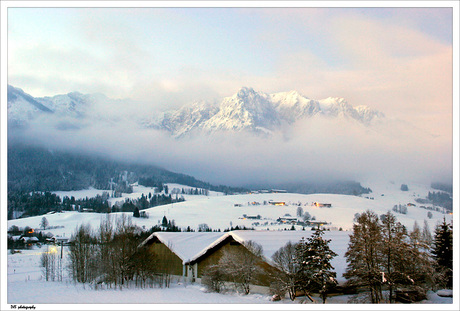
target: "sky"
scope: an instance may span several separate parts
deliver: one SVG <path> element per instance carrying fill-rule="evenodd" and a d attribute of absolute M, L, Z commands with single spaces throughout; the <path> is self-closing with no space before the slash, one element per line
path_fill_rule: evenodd
<path fill-rule="evenodd" d="M 427 146 L 417 151 L 430 153 L 436 161 L 452 162 L 453 98 L 453 11 L 452 7 L 412 8 L 393 7 L 341 8 L 296 7 L 292 8 L 239 8 L 8 8 L 8 83 L 36 97 L 49 96 L 76 91 L 83 93 L 102 93 L 111 98 L 133 99 L 140 107 L 131 106 L 124 108 L 148 114 L 154 111 L 171 109 L 200 100 L 213 100 L 234 94 L 243 85 L 265 93 L 295 90 L 310 98 L 344 97 L 352 106 L 366 105 L 393 118 L 408 121 L 423 132 L 443 138 L 439 148 L 444 152 L 438 159 L 435 152 Z M 416 147 L 420 139 L 408 139 L 373 154 L 387 155 L 404 146 Z M 232 158 L 232 149 L 223 148 L 228 153 L 215 156 Z M 268 165 L 277 158 L 266 157 L 262 163 Z M 254 149 L 248 148 L 244 154 L 254 154 Z M 349 146 L 354 146 L 357 140 L 350 140 Z M 304 138 L 301 143 L 313 143 Z M 260 158 L 251 159 L 260 164 Z M 333 134 L 341 135 L 338 128 Z M 357 138 L 363 144 L 365 138 Z M 299 151 L 292 147 L 293 154 Z"/>

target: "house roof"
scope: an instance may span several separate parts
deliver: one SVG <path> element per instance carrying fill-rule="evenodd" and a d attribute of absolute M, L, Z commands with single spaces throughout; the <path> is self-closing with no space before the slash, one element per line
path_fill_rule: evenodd
<path fill-rule="evenodd" d="M 188 262 L 198 254 L 212 245 L 224 235 L 224 233 L 218 232 L 154 232 L 145 240 L 141 243 L 140 247 L 144 246 L 150 241 L 156 238 L 164 244 L 182 260 L 184 264 Z"/>
<path fill-rule="evenodd" d="M 24 242 L 37 242 L 40 240 L 36 237 L 34 236 L 32 237 L 23 237 L 22 236 L 21 241 L 23 238 Z"/>
<path fill-rule="evenodd" d="M 250 230 L 238 230 L 224 233 L 216 232 L 155 232 L 142 242 L 139 247 L 146 245 L 151 240 L 155 238 L 167 246 L 182 260 L 183 264 L 188 264 L 193 263 L 199 260 L 214 248 L 228 239 L 232 239 L 240 243 L 252 241 L 262 246 L 264 259 L 268 264 L 273 264 L 272 259 L 273 254 L 288 242 L 295 243 L 299 242 L 303 238 L 311 237 L 312 231 L 298 231 L 284 230 L 280 231 Z M 344 255 L 349 241 L 349 233 L 344 231 L 326 231 L 324 239 L 332 239 L 330 245 L 331 249 L 339 255 L 332 260 L 332 265 L 336 268 L 337 274 L 341 276 L 346 266 L 346 259 Z"/>
<path fill-rule="evenodd" d="M 307 238 L 311 235 L 311 231 L 292 231 L 288 230 L 284 231 L 265 231 L 245 230 L 231 231 L 230 233 L 235 240 L 241 243 L 249 241 L 252 241 L 262 246 L 263 255 L 268 263 L 272 263 L 271 259 L 274 253 L 284 246 L 290 241 L 292 243 L 296 243 L 300 241 L 303 237 Z"/>
<path fill-rule="evenodd" d="M 289 240 L 293 243 L 300 241 L 302 237 L 309 237 L 312 232 L 302 231 L 267 231 L 245 230 L 238 230 L 225 233 L 217 232 L 155 232 L 139 245 L 143 246 L 156 237 L 161 242 L 166 245 L 182 260 L 184 264 L 195 261 L 205 254 L 211 249 L 218 245 L 230 237 L 240 243 L 252 241 L 261 245 L 263 250 L 263 254 L 267 262 L 271 262 L 271 257 L 277 250 L 285 245 Z"/>

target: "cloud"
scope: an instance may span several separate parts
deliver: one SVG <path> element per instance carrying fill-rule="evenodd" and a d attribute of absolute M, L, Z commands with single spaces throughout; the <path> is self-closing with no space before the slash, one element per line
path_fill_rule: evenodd
<path fill-rule="evenodd" d="M 151 129 L 144 129 L 132 123 L 122 121 L 115 124 L 108 124 L 104 122 L 89 122 L 82 129 L 61 131 L 55 129 L 54 121 L 41 119 L 36 122 L 24 133 L 15 132 L 23 139 L 41 143 L 51 148 L 64 149 L 98 154 L 105 157 L 158 165 L 170 170 L 191 175 L 197 178 L 217 184 L 242 185 L 290 182 L 353 180 L 359 181 L 376 179 L 431 182 L 436 180 L 449 181 L 452 177 L 452 159 L 451 140 L 422 134 L 419 130 L 408 128 L 404 122 L 383 123 L 374 128 L 366 128 L 357 123 L 319 118 L 314 118 L 296 123 L 289 133 L 278 132 L 272 137 L 264 138 L 244 133 L 223 132 L 214 134 L 174 139 L 164 132 Z"/>
<path fill-rule="evenodd" d="M 252 9 L 248 8 L 214 15 L 202 12 L 193 16 L 188 10 L 143 10 L 113 11 L 105 16 L 104 11 L 84 10 L 74 19 L 79 22 L 72 45 L 43 42 L 12 42 L 9 63 L 9 82 L 36 96 L 79 91 L 86 93 L 101 92 L 112 98 L 130 98 L 137 101 L 123 101 L 115 106 L 101 106 L 99 112 L 125 116 L 113 124 L 95 122 L 80 130 L 56 131 L 54 122 L 43 120 L 35 124 L 26 135 L 44 143 L 156 164 L 217 183 L 239 184 L 269 180 L 285 181 L 327 178 L 365 178 L 369 176 L 398 176 L 417 179 L 449 179 L 452 174 L 452 68 L 453 48 L 449 38 L 449 15 L 443 10 L 379 9 Z M 377 131 L 316 120 L 298 123 L 289 133 L 280 133 L 267 140 L 243 134 L 237 134 L 175 140 L 161 132 L 139 128 L 133 119 L 200 100 L 212 101 L 232 94 L 242 86 L 250 86 L 261 92 L 297 90 L 310 98 L 345 97 L 352 106 L 367 105 L 401 121 L 383 125 Z M 236 20 L 241 21 L 224 31 L 232 40 L 219 41 L 220 28 L 208 30 L 210 25 L 220 26 L 215 17 L 225 18 L 225 26 Z M 191 28 L 186 39 L 179 30 L 187 26 Z M 150 21 L 155 21 L 164 28 L 153 28 Z M 407 123 L 413 124 L 418 130 L 411 129 Z"/>

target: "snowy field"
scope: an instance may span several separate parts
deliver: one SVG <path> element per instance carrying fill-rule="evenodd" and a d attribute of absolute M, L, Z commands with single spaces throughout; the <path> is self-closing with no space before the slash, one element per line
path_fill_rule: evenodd
<path fill-rule="evenodd" d="M 325 227 L 335 230 L 341 228 L 346 231 L 352 229 L 354 215 L 369 209 L 380 215 L 392 210 L 394 205 L 412 203 L 417 206 L 407 206 L 407 215 L 394 213 L 400 222 L 411 230 L 416 220 L 421 227 L 426 219 L 432 231 L 444 217 L 450 222 L 452 215 L 431 211 L 433 216 L 430 220 L 427 216 L 428 210 L 420 208 L 414 199 L 426 197 L 429 191 L 436 191 L 427 186 L 415 184 L 409 184 L 409 191 L 400 191 L 400 183 L 387 183 L 382 184 L 363 184 L 364 187 L 369 187 L 374 191 L 360 197 L 356 196 L 329 194 L 314 194 L 274 193 L 231 195 L 227 196 L 216 192 L 210 192 L 210 196 L 196 195 L 183 195 L 186 201 L 167 205 L 159 206 L 143 210 L 149 215 L 149 219 L 139 218 L 133 218 L 133 222 L 139 226 L 147 229 L 160 223 L 164 215 L 169 220 L 174 220 L 176 225 L 185 229 L 188 225 L 193 229 L 197 229 L 199 225 L 205 223 L 214 230 L 219 229 L 223 230 L 236 225 L 240 226 L 253 227 L 258 230 L 277 230 L 290 229 L 292 225 L 284 224 L 280 225 L 275 221 L 280 217 L 287 215 L 295 216 L 299 203 L 304 211 L 315 217 L 317 221 L 323 221 L 329 223 Z M 100 221 L 107 215 L 95 213 L 66 212 L 46 215 L 50 226 L 63 226 L 65 227 L 48 230 L 53 234 L 70 236 L 78 225 L 85 223 L 89 224 L 94 228 L 98 228 Z M 40 222 L 43 216 L 36 216 L 27 218 L 8 221 L 8 227 L 13 226 L 39 228 Z M 122 198 L 111 198 L 110 203 L 141 197 L 141 195 L 148 196 L 149 192 L 153 193 L 153 188 L 140 186 L 135 186 L 132 194 L 124 194 Z M 82 191 L 54 192 L 62 196 L 74 196 L 82 199 L 90 194 L 102 194 L 102 190 L 91 189 Z M 312 202 L 328 203 L 332 204 L 332 208 L 325 208 L 312 206 Z M 269 200 L 285 202 L 287 206 L 276 206 L 268 204 Z M 170 189 L 188 187 L 174 184 L 169 184 Z M 260 219 L 255 220 L 245 216 L 255 216 L 260 215 Z M 110 215 L 114 219 L 122 213 L 114 213 Z M 261 205 L 252 205 L 253 201 Z M 297 226 L 297 230 L 302 228 Z"/>
<path fill-rule="evenodd" d="M 242 295 L 232 292 L 222 294 L 212 293 L 207 293 L 201 285 L 180 283 L 176 282 L 172 283 L 170 288 L 149 288 L 143 289 L 133 288 L 95 290 L 89 285 L 76 284 L 65 277 L 63 282 L 45 282 L 39 265 L 41 253 L 48 250 L 46 246 L 7 255 L 7 278 L 8 282 L 7 291 L 7 304 L 35 305 L 37 309 L 50 310 L 75 309 L 73 310 L 106 308 L 108 310 L 149 309 L 148 304 L 162 304 L 159 309 L 183 309 L 192 310 L 200 306 L 200 310 L 209 308 L 213 310 L 212 304 L 219 304 L 218 309 L 227 309 L 225 304 L 255 304 L 249 308 L 260 310 L 294 308 L 303 302 L 303 298 L 299 298 L 293 302 L 288 299 L 277 302 L 271 301 L 271 296 L 256 294 Z M 452 304 L 452 298 L 443 298 L 430 291 L 429 299 L 421 302 L 421 304 Z M 342 305 L 347 303 L 349 296 L 330 296 L 327 301 L 328 305 L 341 304 L 341 309 L 348 308 Z M 320 297 L 315 297 L 317 301 L 316 309 L 322 307 Z M 418 305 L 417 310 L 425 309 Z M 263 307 L 258 307 L 257 304 L 263 304 Z M 234 306 L 227 308 L 234 310 Z M 361 309 L 357 305 L 354 309 Z M 308 300 L 306 303 L 311 304 Z"/>
<path fill-rule="evenodd" d="M 344 281 L 342 274 L 346 269 L 345 253 L 355 214 L 370 209 L 380 215 L 392 210 L 395 204 L 413 203 L 417 206 L 408 206 L 408 211 L 406 215 L 394 213 L 400 222 L 411 230 L 416 220 L 421 227 L 426 219 L 432 231 L 444 217 L 449 223 L 454 216 L 433 211 L 433 219 L 428 219 L 427 214 L 428 210 L 420 208 L 414 198 L 425 198 L 429 191 L 438 191 L 424 185 L 408 184 L 410 190 L 404 192 L 400 190 L 401 183 L 390 183 L 362 183 L 363 187 L 369 187 L 374 191 L 361 197 L 330 194 L 314 194 L 308 195 L 288 193 L 245 194 L 228 196 L 215 192 L 210 192 L 209 196 L 195 195 L 184 195 L 186 201 L 147 209 L 149 218 L 132 218 L 133 222 L 146 230 L 162 221 L 163 216 L 175 221 L 176 225 L 184 229 L 188 226 L 196 230 L 199 224 L 205 223 L 213 229 L 223 230 L 231 226 L 242 225 L 260 230 L 279 230 L 290 229 L 292 225 L 276 223 L 276 219 L 288 215 L 295 216 L 299 205 L 318 220 L 327 222 L 331 231 L 326 233 L 326 237 L 331 239 L 331 249 L 340 255 L 332 262 L 340 282 Z M 169 289 L 150 288 L 146 289 L 101 290 L 96 291 L 80 284 L 74 284 L 67 279 L 62 282 L 47 282 L 43 280 L 39 265 L 40 253 L 47 250 L 45 246 L 15 254 L 5 253 L 7 260 L 7 269 L 2 269 L 2 278 L 7 272 L 7 304 L 45 304 L 48 309 L 60 309 L 59 304 L 104 304 L 111 304 L 109 309 L 129 309 L 131 305 L 123 307 L 119 304 L 135 304 L 135 309 L 143 308 L 149 304 L 164 304 L 161 308 L 171 308 L 172 304 L 220 304 L 219 309 L 224 309 L 226 304 L 263 304 L 263 309 L 277 309 L 287 306 L 296 306 L 299 301 L 292 303 L 289 299 L 279 302 L 271 302 L 269 296 L 251 294 L 245 297 L 234 293 L 219 294 L 206 293 L 200 285 L 182 284 L 173 283 Z M 90 224 L 96 231 L 101 221 L 108 215 L 93 213 L 66 212 L 46 215 L 49 225 L 58 228 L 44 230 L 56 236 L 70 237 L 80 224 Z M 7 221 L 7 227 L 14 225 L 23 228 L 27 226 L 39 229 L 42 216 Z M 102 194 L 102 190 L 90 189 L 80 191 L 56 192 L 61 198 L 66 195 L 81 198 Z M 147 195 L 154 190 L 148 187 L 136 186 L 133 193 L 119 198 L 112 198 L 111 202 Z M 427 303 L 447 303 L 452 305 L 452 298 L 442 298 L 431 292 Z M 347 295 L 328 298 L 328 304 L 342 304 L 347 302 Z M 331 203 L 332 208 L 323 208 L 312 206 L 312 202 Z M 264 201 L 276 201 L 285 202 L 286 206 L 263 205 Z M 300 233 L 301 226 L 296 226 L 299 235 L 309 236 L 311 232 L 310 227 Z M 109 217 L 114 221 L 123 213 L 112 213 Z M 169 189 L 181 188 L 186 186 L 169 184 Z M 260 219 L 254 220 L 247 217 L 260 215 Z M 177 309 L 183 309 L 185 305 L 179 305 Z M 254 201 L 261 205 L 252 205 Z"/>

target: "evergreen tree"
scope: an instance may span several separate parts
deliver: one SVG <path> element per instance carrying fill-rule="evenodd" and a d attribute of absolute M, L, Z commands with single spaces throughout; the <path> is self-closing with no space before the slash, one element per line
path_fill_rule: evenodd
<path fill-rule="evenodd" d="M 162 220 L 162 225 L 163 227 L 167 227 L 168 225 L 168 221 L 165 215 Z"/>
<path fill-rule="evenodd" d="M 134 209 L 133 213 L 133 217 L 140 218 L 140 212 L 138 207 L 136 206 Z"/>
<path fill-rule="evenodd" d="M 441 285 L 445 285 L 449 288 L 452 288 L 453 284 L 453 228 L 452 224 L 448 224 L 444 218 L 443 222 L 436 227 L 435 232 L 434 243 L 432 253 L 437 265 L 437 271 L 443 280 Z"/>
<path fill-rule="evenodd" d="M 324 229 L 316 229 L 310 238 L 305 239 L 307 240 L 302 239 L 297 246 L 297 262 L 300 266 L 298 274 L 298 280 L 299 288 L 303 290 L 308 294 L 312 291 L 318 291 L 322 299 L 323 303 L 325 303 L 327 298 L 327 294 L 331 288 L 337 284 L 336 275 L 330 262 L 337 254 L 330 249 L 329 246 L 330 240 L 323 239 Z"/>

